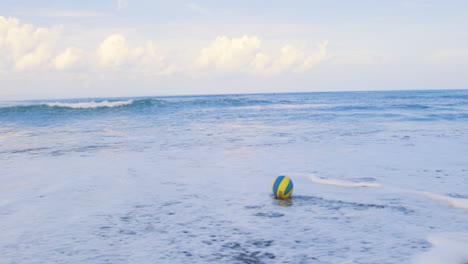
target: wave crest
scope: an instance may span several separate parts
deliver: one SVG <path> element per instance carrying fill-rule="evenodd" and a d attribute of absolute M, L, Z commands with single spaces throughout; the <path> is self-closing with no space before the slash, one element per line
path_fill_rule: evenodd
<path fill-rule="evenodd" d="M 126 101 L 119 101 L 111 102 L 107 101 L 97 102 L 91 101 L 93 102 L 87 102 L 67 103 L 62 103 L 58 102 L 50 103 L 43 103 L 43 105 L 46 105 L 50 107 L 61 107 L 77 109 L 87 109 L 91 108 L 108 107 L 116 107 L 129 105 L 133 103 L 133 100 L 128 100 Z"/>

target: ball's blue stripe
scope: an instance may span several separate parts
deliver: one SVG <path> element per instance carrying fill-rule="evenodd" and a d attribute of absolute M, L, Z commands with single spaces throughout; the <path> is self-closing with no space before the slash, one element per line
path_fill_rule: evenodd
<path fill-rule="evenodd" d="M 293 186 L 293 184 L 291 180 L 290 180 L 288 185 L 285 191 L 284 195 L 286 195 L 292 190 Z"/>
<path fill-rule="evenodd" d="M 276 180 L 273 187 L 273 191 L 276 195 L 277 194 L 278 188 L 280 184 L 284 178 L 286 176 L 279 176 Z"/>

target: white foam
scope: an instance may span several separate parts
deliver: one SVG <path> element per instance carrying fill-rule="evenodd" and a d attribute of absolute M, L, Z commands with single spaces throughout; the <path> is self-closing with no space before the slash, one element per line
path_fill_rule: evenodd
<path fill-rule="evenodd" d="M 44 103 L 45 105 L 53 107 L 64 107 L 78 109 L 96 108 L 101 107 L 114 107 L 123 106 L 131 104 L 134 100 L 129 100 L 127 101 L 119 101 L 111 102 L 107 101 L 97 102 L 91 101 L 93 102 L 88 102 L 68 103 L 62 103 L 58 102 L 52 103 Z"/>
<path fill-rule="evenodd" d="M 425 196 L 431 199 L 442 202 L 449 205 L 450 206 L 455 208 L 468 210 L 468 199 L 466 199 L 451 197 L 435 194 L 429 192 L 423 191 L 418 191 L 407 190 L 403 191 L 406 192 Z"/>
<path fill-rule="evenodd" d="M 391 190 L 398 192 L 408 193 L 420 195 L 430 198 L 430 199 L 442 202 L 454 208 L 468 210 L 468 199 L 458 198 L 441 195 L 432 193 L 425 191 L 420 191 L 403 189 L 387 188 Z M 326 179 L 318 177 L 313 174 L 305 174 L 310 181 L 320 184 L 337 186 L 344 187 L 368 187 L 373 188 L 382 187 L 381 184 L 366 182 L 349 182 L 340 180 L 332 179 Z M 304 176 L 304 174 L 292 174 L 292 176 Z"/>
<path fill-rule="evenodd" d="M 308 178 L 312 181 L 319 184 L 330 185 L 345 187 L 373 187 L 373 188 L 377 187 L 381 187 L 381 185 L 376 183 L 364 182 L 349 182 L 340 180 L 332 179 L 326 179 L 320 178 L 314 175 L 315 174 L 310 174 L 309 173 Z"/>
<path fill-rule="evenodd" d="M 451 233 L 446 234 L 442 234 L 430 236 L 427 240 L 434 246 L 429 251 L 417 256 L 413 259 L 412 264 L 464 264 L 468 263 L 468 234 L 464 233 L 459 234 Z"/>

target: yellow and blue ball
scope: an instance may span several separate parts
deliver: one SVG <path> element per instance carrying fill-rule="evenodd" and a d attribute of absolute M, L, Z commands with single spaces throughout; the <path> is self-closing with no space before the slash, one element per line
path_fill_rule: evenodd
<path fill-rule="evenodd" d="M 293 184 L 292 180 L 288 177 L 284 176 L 279 176 L 273 181 L 272 186 L 272 190 L 275 197 L 281 199 L 285 198 L 289 198 L 293 192 L 294 187 Z"/>

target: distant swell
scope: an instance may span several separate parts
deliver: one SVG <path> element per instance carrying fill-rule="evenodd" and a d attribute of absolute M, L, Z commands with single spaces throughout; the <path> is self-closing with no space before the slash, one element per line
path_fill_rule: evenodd
<path fill-rule="evenodd" d="M 318 98 L 295 99 L 290 97 L 264 96 L 253 96 L 222 95 L 212 96 L 129 98 L 100 98 L 73 99 L 21 102 L 16 105 L 8 103 L 4 106 L 0 106 L 0 118 L 16 118 L 24 120 L 25 114 L 44 115 L 80 115 L 84 113 L 101 113 L 108 114 L 112 112 L 123 114 L 134 113 L 152 114 L 205 109 L 212 110 L 216 108 L 227 113 L 238 114 L 243 117 L 265 113 L 274 115 L 281 111 L 285 112 L 290 119 L 316 120 L 320 122 L 329 122 L 345 120 L 365 120 L 374 119 L 394 121 L 427 122 L 436 122 L 440 120 L 454 121 L 463 120 L 468 120 L 468 115 L 465 110 L 466 101 L 426 101 L 415 103 L 403 101 L 394 102 L 343 100 L 325 100 Z M 318 177 L 315 181 L 326 184 L 339 185 L 349 187 L 375 187 L 375 184 L 333 182 Z"/>
<path fill-rule="evenodd" d="M 52 103 L 43 103 L 43 105 L 46 105 L 52 107 L 61 107 L 77 109 L 100 108 L 98 107 L 117 107 L 122 106 L 129 105 L 133 103 L 133 100 L 129 100 L 127 101 L 119 101 L 111 102 L 107 101 L 97 102 L 91 101 L 93 102 L 88 102 L 68 103 L 62 103 L 58 102 Z"/>

